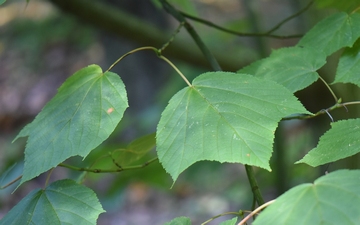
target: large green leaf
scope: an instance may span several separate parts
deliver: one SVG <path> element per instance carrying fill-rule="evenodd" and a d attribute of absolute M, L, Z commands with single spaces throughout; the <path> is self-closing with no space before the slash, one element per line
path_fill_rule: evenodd
<path fill-rule="evenodd" d="M 72 180 L 61 180 L 53 183 L 44 190 L 38 189 L 31 192 L 6 214 L 4 218 L 0 221 L 0 225 L 40 224 L 60 225 L 67 224 L 88 225 L 95 224 L 99 215 L 104 211 L 95 194 L 92 190 L 84 186 L 78 184 Z"/>
<path fill-rule="evenodd" d="M 113 131 L 122 117 L 124 112 L 128 105 L 125 88 L 120 78 L 117 74 L 110 72 L 103 73 L 100 67 L 96 65 L 92 65 L 78 71 L 74 75 L 67 79 L 59 89 L 57 95 L 49 102 L 45 106 L 32 123 L 28 124 L 20 133 L 16 138 L 28 136 L 28 139 L 25 151 L 25 162 L 23 175 L 21 183 L 25 182 L 54 167 L 68 158 L 72 156 L 79 155 L 84 157 L 93 149 L 103 142 Z"/>
<path fill-rule="evenodd" d="M 275 129 L 282 117 L 296 113 L 308 113 L 288 89 L 272 81 L 260 79 L 250 75 L 224 72 L 210 72 L 201 75 L 194 79 L 192 87 L 185 88 L 173 96 L 163 113 L 157 128 L 157 151 L 159 159 L 166 171 L 176 180 L 179 174 L 194 163 L 203 160 L 215 160 L 221 162 L 234 162 L 257 166 L 270 170 L 269 161 L 271 155 Z"/>
<path fill-rule="evenodd" d="M 316 71 L 326 63 L 326 55 L 322 52 L 311 48 L 292 47 L 288 48 L 283 48 L 273 51 L 269 57 L 255 62 L 248 66 L 238 71 L 240 73 L 250 74 L 267 79 L 272 80 L 284 86 L 293 92 L 300 90 L 308 86 L 318 79 L 318 74 Z"/>
<path fill-rule="evenodd" d="M 340 83 L 338 82 L 347 83 L 352 83 L 356 85 L 360 86 L 360 75 L 359 77 L 360 71 L 360 40 L 358 40 L 354 45 L 352 48 L 348 48 L 346 49 L 345 50 L 340 58 L 334 82 L 332 83 Z"/>
<path fill-rule="evenodd" d="M 184 217 L 178 217 L 176 218 L 171 221 L 164 224 L 165 225 L 191 225 L 191 221 L 190 218 Z"/>
<path fill-rule="evenodd" d="M 345 170 L 340 170 L 328 174 L 319 178 L 312 184 L 303 184 L 295 187 L 282 195 L 272 204 L 261 213 L 253 223 L 255 225 L 287 225 L 291 224 L 302 225 L 316 224 L 329 225 L 355 225 L 360 224 L 360 190 L 359 186 L 360 178 L 360 170 L 353 171 Z"/>
<path fill-rule="evenodd" d="M 5 0 L 0 0 L 0 5 L 1 5 L 7 1 Z"/>
<path fill-rule="evenodd" d="M 317 147 L 311 150 L 304 158 L 296 163 L 305 163 L 312 166 L 316 166 L 321 165 L 351 156 L 360 152 L 360 119 L 350 119 L 332 123 L 332 128 L 329 130 L 321 137 Z"/>
<path fill-rule="evenodd" d="M 298 46 L 302 46 L 312 48 L 326 53 L 326 55 L 330 55 L 336 51 L 344 47 L 351 47 L 355 41 L 359 38 L 360 34 L 360 14 L 357 13 L 349 15 L 343 12 L 328 17 L 321 21 L 316 25 L 308 32 L 305 35 L 298 44 Z"/>

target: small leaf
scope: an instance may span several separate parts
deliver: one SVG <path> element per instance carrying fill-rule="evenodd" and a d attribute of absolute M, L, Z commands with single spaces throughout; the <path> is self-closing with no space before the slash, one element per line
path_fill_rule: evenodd
<path fill-rule="evenodd" d="M 259 77 L 274 81 L 284 86 L 293 92 L 300 90 L 307 87 L 318 79 L 318 74 L 316 71 L 326 63 L 326 56 L 323 52 L 308 48 L 294 47 L 284 48 L 273 51 L 269 57 L 255 62 L 248 66 L 238 71 L 240 73 L 250 74 Z"/>
<path fill-rule="evenodd" d="M 4 4 L 6 1 L 7 0 L 0 0 L 0 5 Z"/>
<path fill-rule="evenodd" d="M 15 139 L 29 135 L 25 151 L 25 160 L 24 171 L 21 184 L 56 166 L 71 156 L 79 155 L 84 157 L 92 150 L 109 137 L 121 119 L 125 110 L 128 106 L 125 88 L 120 78 L 117 74 L 110 72 L 103 73 L 100 67 L 96 65 L 91 65 L 76 72 L 73 76 L 69 77 L 59 89 L 57 95 L 49 102 L 45 106 L 32 123 L 28 124 Z"/>
<path fill-rule="evenodd" d="M 16 163 L 11 166 L 4 172 L 1 174 L 0 179 L 0 190 L 5 188 L 11 182 L 15 180 L 21 175 L 20 171 L 21 173 L 23 166 L 23 164 L 16 164 Z"/>
<path fill-rule="evenodd" d="M 360 75 L 359 77 L 360 71 L 360 40 L 358 40 L 354 45 L 352 48 L 349 48 L 345 49 L 345 50 L 340 58 L 334 82 L 332 83 L 352 83 L 358 86 L 360 86 Z"/>
<path fill-rule="evenodd" d="M 53 183 L 44 190 L 38 189 L 31 192 L 6 214 L 4 218 L 0 221 L 0 225 L 36 224 L 49 224 L 53 225 L 74 224 L 95 225 L 98 217 L 104 211 L 95 194 L 92 190 L 84 186 L 78 184 L 72 180 L 61 180 Z"/>
<path fill-rule="evenodd" d="M 313 149 L 302 159 L 295 163 L 305 163 L 313 167 L 342 159 L 351 156 L 360 152 L 360 119 L 350 119 L 331 123 L 332 127 L 321 137 L 317 147 Z"/>
<path fill-rule="evenodd" d="M 236 225 L 237 221 L 237 217 L 235 217 L 229 220 L 224 221 L 218 225 Z"/>
<path fill-rule="evenodd" d="M 116 158 L 116 161 L 119 165 L 124 166 L 128 165 L 138 160 L 155 147 L 156 144 L 155 133 L 150 134 L 137 139 L 130 143 L 126 148 L 117 150 L 113 152 L 113 157 Z"/>
<path fill-rule="evenodd" d="M 203 160 L 215 160 L 221 162 L 234 162 L 257 166 L 270 170 L 269 161 L 271 155 L 275 129 L 282 117 L 296 113 L 308 113 L 291 92 L 282 86 L 272 81 L 259 79 L 251 75 L 221 72 L 210 72 L 201 75 L 193 80 L 193 86 L 185 88 L 173 96 L 163 113 L 157 128 L 157 151 L 159 159 L 165 169 L 175 181 L 180 173 L 194 163 Z"/>
<path fill-rule="evenodd" d="M 343 12 L 340 12 L 328 17 L 321 21 L 317 24 L 308 32 L 305 35 L 300 41 L 297 45 L 315 49 L 319 51 L 323 51 L 327 56 L 344 47 L 351 47 L 355 41 L 359 38 L 360 34 L 360 14 L 356 13 L 349 15 Z"/>
<path fill-rule="evenodd" d="M 178 217 L 176 218 L 171 221 L 164 224 L 165 225 L 191 225 L 191 221 L 190 218 L 184 217 Z"/>
<path fill-rule="evenodd" d="M 302 184 L 291 189 L 282 195 L 272 204 L 263 211 L 252 224 L 257 225 L 283 225 L 294 224 L 298 225 L 321 224 L 325 225 L 329 224 L 354 225 L 359 224 L 360 220 L 360 191 L 359 185 L 360 179 L 360 170 L 339 170 L 323 176 L 318 179 L 312 184 Z"/>

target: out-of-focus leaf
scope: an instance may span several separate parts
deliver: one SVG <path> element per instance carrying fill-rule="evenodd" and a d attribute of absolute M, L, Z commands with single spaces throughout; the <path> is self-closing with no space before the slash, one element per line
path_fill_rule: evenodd
<path fill-rule="evenodd" d="M 7 1 L 5 0 L 0 0 L 0 5 L 1 5 Z"/>
<path fill-rule="evenodd" d="M 6 214 L 2 220 L 0 220 L 0 225 L 40 224 L 46 224 L 57 225 L 70 224 L 95 225 L 99 214 L 103 213 L 104 211 L 95 194 L 92 190 L 84 186 L 78 184 L 72 180 L 61 180 L 53 183 L 44 190 L 38 189 L 31 192 Z"/>
<path fill-rule="evenodd" d="M 352 48 L 349 48 L 345 49 L 345 50 L 340 58 L 334 82 L 332 83 L 352 83 L 360 87 L 360 75 L 359 77 L 360 71 L 360 40 L 358 40 L 354 45 Z"/>
<path fill-rule="evenodd" d="M 322 52 L 311 48 L 292 47 L 288 48 L 283 48 L 273 51 L 269 57 L 255 62 L 237 72 L 241 73 L 250 74 L 259 77 L 274 81 L 284 86 L 293 92 L 300 90 L 308 86 L 317 80 L 319 75 L 316 71 L 326 63 L 326 55 Z"/>
<path fill-rule="evenodd" d="M 345 1 L 333 0 L 317 0 L 315 2 L 319 8 L 335 8 L 341 11 L 345 11 L 349 12 L 349 13 L 358 8 L 360 4 L 360 0 L 349 0 Z"/>
<path fill-rule="evenodd" d="M 19 134 L 16 138 L 28 136 L 28 139 L 25 151 L 25 162 L 23 175 L 21 184 L 56 166 L 71 156 L 79 155 L 84 157 L 92 150 L 109 137 L 121 119 L 125 110 L 128 106 L 125 87 L 120 78 L 117 74 L 110 72 L 103 73 L 102 69 L 96 65 L 91 65 L 76 72 L 73 76 L 69 77 L 59 89 L 55 97 L 49 102 L 45 106 L 32 123 L 28 124 Z"/>
<path fill-rule="evenodd" d="M 340 12 L 328 17 L 321 21 L 313 27 L 310 31 L 306 33 L 304 37 L 299 41 L 298 46 L 302 46 L 306 47 L 311 48 L 318 51 L 323 51 L 326 55 L 330 55 L 336 51 L 344 47 L 351 47 L 354 43 L 360 36 L 360 14 L 357 13 L 349 15 L 343 12 Z"/>
<path fill-rule="evenodd" d="M 360 119 L 350 119 L 332 123 L 332 127 L 321 137 L 317 147 L 311 150 L 304 158 L 296 163 L 305 163 L 311 166 L 316 166 L 321 165 L 351 156 L 360 152 Z"/>
<path fill-rule="evenodd" d="M 122 166 L 125 166 L 130 164 L 138 160 L 155 147 L 156 144 L 155 133 L 150 134 L 137 139 L 130 143 L 126 148 L 115 150 L 112 154 L 113 158 L 115 158 L 117 163 Z"/>
<path fill-rule="evenodd" d="M 272 81 L 261 79 L 245 74 L 221 72 L 210 72 L 201 75 L 194 79 L 192 87 L 185 88 L 173 96 L 163 113 L 157 128 L 157 151 L 159 159 L 165 169 L 175 181 L 180 173 L 194 163 L 203 160 L 213 160 L 221 162 L 234 162 L 257 166 L 270 170 L 269 161 L 272 151 L 274 132 L 281 118 L 294 113 L 309 113 L 289 90 Z"/>
<path fill-rule="evenodd" d="M 291 189 L 282 195 L 272 204 L 263 211 L 256 219 L 253 224 L 256 225 L 287 225 L 292 224 L 301 225 L 318 224 L 331 225 L 335 224 L 348 225 L 355 225 L 360 223 L 360 194 L 359 182 L 360 182 L 360 170 L 339 170 L 323 176 L 318 179 L 312 184 L 302 184 Z"/>
<path fill-rule="evenodd" d="M 184 217 L 178 217 L 176 218 L 171 221 L 164 224 L 165 225 L 191 225 L 191 221 L 190 218 Z"/>

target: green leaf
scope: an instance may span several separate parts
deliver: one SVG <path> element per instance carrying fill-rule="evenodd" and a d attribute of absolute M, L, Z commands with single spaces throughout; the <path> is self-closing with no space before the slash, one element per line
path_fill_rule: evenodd
<path fill-rule="evenodd" d="M 15 180 L 20 176 L 22 175 L 18 173 L 22 170 L 22 166 L 23 167 L 20 163 L 20 165 L 17 165 L 16 163 L 11 166 L 4 172 L 1 174 L 0 179 L 0 190 L 6 188 L 6 184 L 7 185 L 11 182 Z"/>
<path fill-rule="evenodd" d="M 359 7 L 360 3 L 360 0 L 349 0 L 345 1 L 333 0 L 317 0 L 316 3 L 319 8 L 335 8 L 341 11 L 344 11 L 351 12 Z"/>
<path fill-rule="evenodd" d="M 178 217 L 176 218 L 171 221 L 164 224 L 165 225 L 191 225 L 191 220 L 189 218 L 185 217 Z"/>
<path fill-rule="evenodd" d="M 31 192 L 6 214 L 4 218 L 0 221 L 0 225 L 36 224 L 47 224 L 56 225 L 69 224 L 88 225 L 95 224 L 99 215 L 104 211 L 95 194 L 92 190 L 84 186 L 78 184 L 72 180 L 61 180 L 53 183 L 44 190 L 38 189 Z"/>
<path fill-rule="evenodd" d="M 318 51 L 323 51 L 326 55 L 330 55 L 336 51 L 344 47 L 351 47 L 355 41 L 359 38 L 360 34 L 360 14 L 356 13 L 349 15 L 343 12 L 328 17 L 321 21 L 316 25 L 308 32 L 305 35 L 298 44 L 298 46 L 302 46 L 312 48 Z"/>
<path fill-rule="evenodd" d="M 71 156 L 79 155 L 84 157 L 92 150 L 108 138 L 121 119 L 125 110 L 128 106 L 125 88 L 120 78 L 117 74 L 110 72 L 103 73 L 100 67 L 96 65 L 91 65 L 76 72 L 73 76 L 69 77 L 59 89 L 57 95 L 49 102 L 45 106 L 32 123 L 28 124 L 15 139 L 29 135 L 25 151 L 25 161 L 23 177 L 20 184 L 35 177 L 44 172 L 56 166 Z"/>
<path fill-rule="evenodd" d="M 7 0 L 0 0 L 0 5 L 4 4 L 6 1 Z"/>
<path fill-rule="evenodd" d="M 313 167 L 342 159 L 351 156 L 360 152 L 360 119 L 351 119 L 347 120 L 339 121 L 331 124 L 331 129 L 329 130 L 321 137 L 317 147 L 313 149 L 302 159 L 295 163 L 305 163 Z"/>
<path fill-rule="evenodd" d="M 116 158 L 116 161 L 119 165 L 124 166 L 128 165 L 138 160 L 155 147 L 156 144 L 155 133 L 150 134 L 137 139 L 132 142 L 125 148 L 116 150 L 112 153 L 114 158 Z"/>
<path fill-rule="evenodd" d="M 232 218 L 231 220 L 227 220 L 219 224 L 220 225 L 236 225 L 237 221 L 237 217 Z"/>
<path fill-rule="evenodd" d="M 301 225 L 318 224 L 329 225 L 333 224 L 350 225 L 355 225 L 359 224 L 360 218 L 360 191 L 359 184 L 360 170 L 340 170 L 328 174 L 319 178 L 312 184 L 303 184 L 295 187 L 282 195 L 272 204 L 261 213 L 253 223 L 255 225 L 285 225 L 292 224 Z"/>
<path fill-rule="evenodd" d="M 259 77 L 274 81 L 284 86 L 293 92 L 300 90 L 308 86 L 317 80 L 319 75 L 316 71 L 326 63 L 326 56 L 323 52 L 308 48 L 294 47 L 284 48 L 273 51 L 269 57 L 255 62 L 248 66 L 238 71 L 240 73 L 250 74 Z"/>
<path fill-rule="evenodd" d="M 358 86 L 360 86 L 360 75 L 359 77 L 360 69 L 360 40 L 358 40 L 354 45 L 352 48 L 346 48 L 341 57 L 340 58 L 334 82 L 332 83 L 352 83 Z"/>
<path fill-rule="evenodd" d="M 270 170 L 269 161 L 271 155 L 275 129 L 282 117 L 296 113 L 308 113 L 288 89 L 272 81 L 259 79 L 251 75 L 223 72 L 210 72 L 201 75 L 194 79 L 192 87 L 185 88 L 173 96 L 163 113 L 157 128 L 157 151 L 159 159 L 165 169 L 175 181 L 180 173 L 194 163 L 203 160 L 215 160 L 221 162 L 233 162 L 257 166 Z"/>

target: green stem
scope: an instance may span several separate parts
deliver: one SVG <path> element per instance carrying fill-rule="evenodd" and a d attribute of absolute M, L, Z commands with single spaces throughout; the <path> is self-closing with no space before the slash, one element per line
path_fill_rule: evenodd
<path fill-rule="evenodd" d="M 336 103 L 340 101 L 339 100 L 333 91 L 324 79 L 320 76 L 318 76 L 319 78 L 325 85 L 332 95 Z"/>
<path fill-rule="evenodd" d="M 112 64 L 105 72 L 107 72 L 109 71 L 115 66 L 123 59 L 129 55 L 139 51 L 146 50 L 153 50 L 159 58 L 163 60 L 169 64 L 181 77 L 187 84 L 190 87 L 192 87 L 191 83 L 190 83 L 181 71 L 169 60 L 165 57 L 161 55 L 161 51 L 168 45 L 164 46 L 163 47 L 163 48 L 159 50 L 154 47 L 149 46 L 143 47 L 138 48 L 131 51 L 123 55 Z"/>
<path fill-rule="evenodd" d="M 115 169 L 97 169 L 85 168 L 77 167 L 62 163 L 58 165 L 72 170 L 79 171 L 85 171 L 95 173 L 114 173 L 121 172 L 127 170 L 141 169 L 158 160 L 158 158 L 156 157 L 140 165 L 130 166 L 126 167 L 122 167 Z"/>
<path fill-rule="evenodd" d="M 209 63 L 211 64 L 212 68 L 216 71 L 220 71 L 222 70 L 220 66 L 215 58 L 203 42 L 200 37 L 190 24 L 186 21 L 185 17 L 177 10 L 165 0 L 160 0 L 161 3 L 165 10 L 170 14 L 182 24 L 184 24 L 185 28 L 196 43 Z"/>
<path fill-rule="evenodd" d="M 257 202 L 259 206 L 260 205 L 264 204 L 264 200 L 263 198 L 260 190 L 257 183 L 253 169 L 253 167 L 249 165 L 245 165 L 245 167 L 248 179 L 254 196 Z"/>

